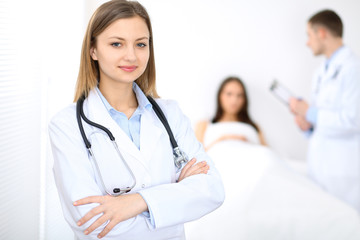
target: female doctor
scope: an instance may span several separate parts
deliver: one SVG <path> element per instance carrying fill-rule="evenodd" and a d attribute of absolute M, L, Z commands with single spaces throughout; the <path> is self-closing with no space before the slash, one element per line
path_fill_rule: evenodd
<path fill-rule="evenodd" d="M 113 0 L 102 5 L 96 10 L 90 21 L 84 38 L 75 98 L 77 105 L 73 104 L 55 115 L 49 126 L 49 131 L 54 159 L 54 174 L 65 218 L 78 239 L 94 239 L 106 236 L 106 239 L 185 239 L 183 224 L 201 217 L 219 207 L 225 198 L 221 179 L 212 162 L 206 154 L 202 146 L 196 139 L 189 122 L 174 101 L 159 99 L 155 89 L 155 68 L 152 30 L 149 17 L 145 9 L 137 2 L 122 0 Z M 167 131 L 154 110 L 156 103 L 161 108 L 179 147 L 191 160 L 180 170 L 174 165 L 173 152 Z M 90 121 L 103 126 L 112 133 L 116 141 L 118 150 L 105 131 L 91 125 L 84 121 L 84 117 L 79 118 L 78 112 L 82 112 Z M 85 145 L 86 138 L 91 145 L 91 152 Z M 155 103 L 151 103 L 147 96 L 155 97 Z M 84 137 L 80 131 L 80 123 L 84 130 Z M 84 99 L 82 106 L 77 101 Z"/>

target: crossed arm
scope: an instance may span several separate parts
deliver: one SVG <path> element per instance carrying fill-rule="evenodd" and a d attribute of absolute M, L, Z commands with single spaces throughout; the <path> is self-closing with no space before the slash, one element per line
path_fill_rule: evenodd
<path fill-rule="evenodd" d="M 97 215 L 103 214 L 84 231 L 85 236 L 89 234 L 106 222 L 109 221 L 109 222 L 102 231 L 98 234 L 98 238 L 102 238 L 107 234 L 119 223 L 136 216 L 143 212 L 148 211 L 148 207 L 145 201 L 139 193 L 134 193 L 132 194 L 128 194 L 115 197 L 109 195 L 101 196 L 91 196 L 78 200 L 73 203 L 74 206 L 78 206 L 93 203 L 98 203 L 99 205 L 91 210 L 80 219 L 77 223 L 78 226 L 81 226 Z M 194 158 L 186 164 L 182 170 L 179 176 L 178 182 L 190 176 L 198 174 L 206 174 L 209 169 L 209 165 L 204 161 L 197 163 L 195 158 Z"/>

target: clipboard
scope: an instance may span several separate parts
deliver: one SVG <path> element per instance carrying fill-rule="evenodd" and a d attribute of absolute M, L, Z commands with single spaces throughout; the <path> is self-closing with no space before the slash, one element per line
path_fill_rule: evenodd
<path fill-rule="evenodd" d="M 285 87 L 285 86 L 281 84 L 276 80 L 274 80 L 271 85 L 270 88 L 270 90 L 274 95 L 276 97 L 283 103 L 288 106 L 289 104 L 289 99 L 294 96 L 291 91 L 287 90 L 289 89 Z"/>

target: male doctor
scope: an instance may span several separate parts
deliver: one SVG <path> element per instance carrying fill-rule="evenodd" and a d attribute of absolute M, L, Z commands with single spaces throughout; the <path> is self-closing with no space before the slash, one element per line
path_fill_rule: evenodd
<path fill-rule="evenodd" d="M 326 59 L 313 78 L 312 98 L 309 104 L 303 100 L 291 98 L 289 102 L 291 111 L 295 114 L 295 123 L 310 137 L 308 156 L 308 167 L 310 177 L 326 191 L 354 207 L 360 214 L 360 61 L 343 42 L 342 38 L 343 32 L 343 25 L 341 19 L 334 11 L 325 10 L 316 14 L 309 19 L 307 27 L 308 38 L 307 45 L 313 52 L 315 56 L 324 55 Z"/>

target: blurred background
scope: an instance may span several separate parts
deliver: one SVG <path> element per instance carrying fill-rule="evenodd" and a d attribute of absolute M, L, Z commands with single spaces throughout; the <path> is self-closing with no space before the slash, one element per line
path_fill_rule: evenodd
<path fill-rule="evenodd" d="M 281 156 L 292 161 L 304 162 L 306 158 L 307 140 L 295 125 L 287 107 L 277 100 L 269 91 L 270 84 L 275 79 L 287 86 L 294 94 L 309 100 L 312 75 L 323 59 L 313 57 L 311 52 L 306 46 L 306 24 L 309 17 L 316 12 L 328 8 L 334 10 L 339 14 L 345 24 L 344 37 L 346 45 L 350 46 L 356 54 L 360 55 L 360 32 L 358 26 L 360 19 L 360 2 L 355 0 L 289 0 L 257 0 L 253 1 L 237 0 L 181 0 L 140 0 L 151 16 L 153 27 L 158 91 L 161 97 L 175 99 L 194 125 L 201 120 L 210 120 L 214 113 L 216 91 L 221 81 L 226 77 L 232 75 L 240 77 L 246 84 L 250 101 L 250 113 L 263 131 L 268 145 Z M 63 218 L 52 174 L 52 159 L 48 140 L 47 125 L 53 115 L 72 102 L 79 64 L 81 45 L 88 20 L 95 9 L 105 1 L 95 0 L 60 1 L 50 0 L 17 1 L 0 0 L 0 183 L 1 187 L 0 226 L 0 239 L 72 239 L 73 235 Z"/>

